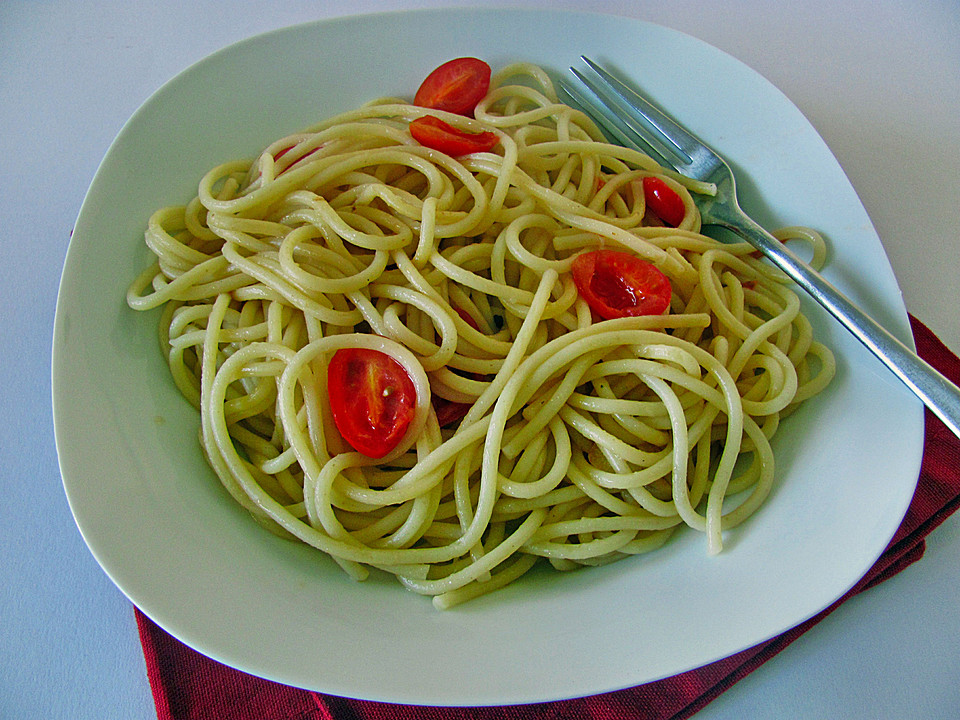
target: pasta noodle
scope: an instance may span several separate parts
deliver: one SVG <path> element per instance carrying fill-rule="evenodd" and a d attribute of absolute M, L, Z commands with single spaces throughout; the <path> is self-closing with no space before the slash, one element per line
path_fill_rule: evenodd
<path fill-rule="evenodd" d="M 724 531 L 741 524 L 764 502 L 775 479 L 770 439 L 783 417 L 829 383 L 835 365 L 830 350 L 817 342 L 788 281 L 743 243 L 721 243 L 702 234 L 694 196 L 713 189 L 664 170 L 642 153 L 607 143 L 583 114 L 559 102 L 546 72 L 523 63 L 498 72 L 473 119 L 424 109 L 399 100 L 382 99 L 270 144 L 254 161 L 229 162 L 210 170 L 187 206 L 160 209 L 150 218 L 144 239 L 157 259 L 130 286 L 127 303 L 136 310 L 162 309 L 158 332 L 174 383 L 201 414 L 201 449 L 228 492 L 266 528 L 324 551 L 358 580 L 377 567 L 443 609 L 511 583 L 543 558 L 560 570 L 604 563 L 657 549 L 681 526 L 704 533 L 709 553 L 720 552 Z M 326 387 L 329 358 L 340 348 L 371 348 L 394 357 L 413 381 L 417 407 L 400 445 L 378 460 L 350 449 L 332 421 Z M 618 248 L 653 263 L 669 278 L 673 293 L 666 313 L 598 321 L 570 278 L 574 257 L 597 248 Z M 427 113 L 463 130 L 496 132 L 495 149 L 454 158 L 416 143 L 406 126 Z M 682 197 L 685 213 L 678 227 L 665 227 L 648 213 L 640 183 L 654 174 Z M 814 231 L 790 227 L 778 236 L 808 242 L 822 263 L 823 241 Z M 463 419 L 441 428 L 435 404 L 465 404 Z"/>

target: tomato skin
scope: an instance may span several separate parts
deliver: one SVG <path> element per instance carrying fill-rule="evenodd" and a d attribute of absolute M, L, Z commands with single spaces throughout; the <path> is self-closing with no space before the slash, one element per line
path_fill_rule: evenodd
<path fill-rule="evenodd" d="M 479 59 L 471 57 L 462 57 L 445 62 L 434 70 L 426 77 L 416 93 L 414 100 L 415 105 L 463 115 L 472 115 L 476 106 L 486 95 L 489 89 L 491 69 L 487 63 Z"/>
<path fill-rule="evenodd" d="M 442 428 L 453 424 L 463 419 L 467 414 L 473 404 L 461 403 L 444 399 L 434 395 L 431 400 L 437 417 L 438 425 Z"/>
<path fill-rule="evenodd" d="M 646 203 L 650 210 L 666 224 L 672 227 L 679 226 L 686 214 L 686 209 L 680 196 L 661 178 L 654 176 L 645 176 L 642 181 L 645 199 Z"/>
<path fill-rule="evenodd" d="M 464 132 L 433 116 L 424 116 L 411 122 L 409 128 L 411 135 L 422 145 L 439 151 L 455 157 L 472 153 L 490 150 L 499 142 L 499 138 L 495 133 L 487 131 L 476 133 Z"/>
<path fill-rule="evenodd" d="M 573 278 L 580 294 L 593 311 L 605 319 L 645 315 L 659 315 L 666 311 L 670 303 L 672 289 L 668 278 L 652 264 L 626 252 L 607 250 L 598 250 L 578 255 L 572 266 Z"/>
<path fill-rule="evenodd" d="M 403 366 L 388 354 L 370 348 L 344 348 L 336 351 L 330 361 L 327 372 L 327 386 L 333 420 L 341 435 L 354 449 L 371 458 L 383 457 L 396 447 L 404 436 L 416 412 L 417 397 L 414 383 Z"/>
<path fill-rule="evenodd" d="M 280 174 L 289 170 L 295 165 L 317 152 L 321 148 L 314 148 L 297 159 L 281 171 Z M 274 160 L 277 161 L 288 152 L 293 149 L 294 146 L 288 146 L 279 150 L 274 156 Z"/>
<path fill-rule="evenodd" d="M 480 332 L 480 328 L 476 320 L 465 310 L 457 306 L 453 306 L 454 311 L 469 325 L 475 330 Z"/>

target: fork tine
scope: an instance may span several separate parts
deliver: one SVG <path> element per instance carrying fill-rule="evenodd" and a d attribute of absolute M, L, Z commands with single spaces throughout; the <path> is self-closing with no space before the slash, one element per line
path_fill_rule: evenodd
<path fill-rule="evenodd" d="M 615 106 L 642 129 L 646 129 L 648 136 L 652 131 L 655 139 L 669 151 L 678 157 L 682 164 L 690 163 L 697 150 L 702 146 L 702 142 L 652 103 L 628 86 L 622 81 L 586 56 L 580 57 L 600 81 L 599 83 L 571 67 L 571 71 L 600 97 Z"/>
<path fill-rule="evenodd" d="M 599 98 L 591 99 L 576 85 L 560 77 L 558 86 L 568 97 L 578 107 L 594 120 L 597 125 L 615 141 L 625 146 L 636 149 L 648 155 L 662 166 L 673 167 L 674 163 L 662 152 L 653 145 L 642 135 L 628 125 Z M 571 68 L 576 76 L 576 71 Z"/>
<path fill-rule="evenodd" d="M 655 149 L 654 159 L 686 176 L 713 184 L 717 172 L 721 177 L 730 173 L 725 161 L 697 137 L 667 114 L 615 76 L 585 56 L 580 56 L 591 72 L 585 73 L 571 67 L 570 72 L 593 93 L 595 99 L 586 99 L 587 104 L 597 112 L 602 112 L 603 119 L 597 121 L 605 125 L 616 124 L 621 133 L 629 136 L 634 147 L 643 142 L 641 149 L 647 147 Z"/>

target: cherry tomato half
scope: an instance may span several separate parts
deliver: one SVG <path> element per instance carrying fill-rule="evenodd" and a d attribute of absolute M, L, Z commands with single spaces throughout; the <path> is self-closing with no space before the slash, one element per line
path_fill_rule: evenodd
<path fill-rule="evenodd" d="M 572 266 L 573 278 L 580 294 L 593 311 L 605 319 L 644 315 L 659 315 L 669 307 L 671 296 L 671 286 L 667 277 L 652 264 L 626 252 L 607 250 L 599 250 L 578 255 Z"/>
<path fill-rule="evenodd" d="M 465 115 L 471 115 L 479 101 L 485 97 L 489 88 L 491 72 L 490 66 L 482 60 L 470 56 L 451 60 L 439 66 L 426 77 L 415 95 L 414 105 Z"/>
<path fill-rule="evenodd" d="M 686 214 L 686 210 L 682 199 L 663 179 L 653 176 L 645 176 L 642 181 L 646 203 L 650 210 L 666 224 L 672 227 L 677 227 L 682 221 Z"/>
<path fill-rule="evenodd" d="M 417 398 L 414 384 L 403 366 L 388 354 L 368 348 L 344 348 L 335 352 L 328 366 L 327 377 L 330 406 L 335 424 L 343 437 L 354 449 L 371 458 L 383 457 L 396 447 L 405 434 L 415 414 Z"/>
<path fill-rule="evenodd" d="M 411 135 L 422 145 L 445 153 L 454 157 L 471 153 L 487 151 L 491 149 L 499 142 L 499 138 L 495 133 L 487 131 L 476 133 L 464 132 L 433 116 L 424 116 L 411 122 L 409 126 Z"/>

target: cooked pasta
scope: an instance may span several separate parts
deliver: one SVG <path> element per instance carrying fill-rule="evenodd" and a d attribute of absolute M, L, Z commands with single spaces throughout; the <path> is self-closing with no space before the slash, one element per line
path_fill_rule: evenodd
<path fill-rule="evenodd" d="M 145 239 L 156 260 L 131 284 L 126 301 L 136 310 L 162 309 L 158 332 L 174 383 L 201 414 L 201 449 L 229 494 L 268 529 L 322 550 L 358 580 L 379 568 L 444 609 L 508 584 L 543 558 L 560 571 L 604 563 L 657 549 L 681 526 L 703 533 L 708 553 L 720 552 L 724 533 L 759 509 L 775 480 L 770 440 L 784 416 L 828 384 L 835 368 L 831 351 L 816 341 L 788 280 L 757 257 L 750 245 L 721 243 L 702 234 L 694 196 L 712 189 L 666 171 L 640 152 L 609 144 L 582 113 L 559 102 L 545 71 L 524 63 L 497 73 L 471 118 L 388 99 L 377 101 L 270 144 L 257 158 L 218 165 L 201 179 L 196 197 L 185 206 L 163 208 L 150 217 Z M 331 359 L 339 349 L 377 350 L 396 361 L 411 383 L 414 400 L 408 426 L 396 446 L 376 458 L 353 449 L 334 422 L 327 382 Z M 601 320 L 584 300 L 571 274 L 576 257 L 599 248 L 623 251 L 655 265 L 669 280 L 669 308 L 663 313 Z M 495 148 L 454 157 L 416 142 L 408 123 L 429 114 L 463 131 L 495 133 Z M 652 215 L 641 186 L 645 177 L 659 177 L 683 201 L 682 218 L 673 228 Z M 778 236 L 808 242 L 821 263 L 824 243 L 814 231 L 792 227 Z"/>

